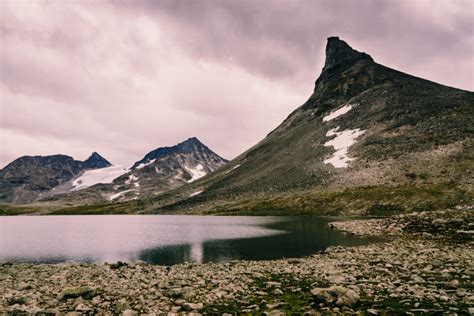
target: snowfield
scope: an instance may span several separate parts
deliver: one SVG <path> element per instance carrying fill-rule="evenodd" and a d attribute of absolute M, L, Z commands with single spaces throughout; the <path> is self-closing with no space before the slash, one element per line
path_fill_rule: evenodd
<path fill-rule="evenodd" d="M 157 159 L 153 159 L 145 163 L 141 163 L 135 168 L 137 169 L 141 169 L 155 162 L 156 160 Z"/>
<path fill-rule="evenodd" d="M 334 119 L 350 111 L 353 107 L 354 106 L 350 104 L 345 106 L 344 106 L 332 112 L 323 118 L 323 122 L 326 122 Z"/>
<path fill-rule="evenodd" d="M 189 172 L 192 178 L 186 182 L 190 183 L 206 175 L 207 174 L 204 168 L 201 164 L 197 164 L 195 168 L 184 166 L 185 170 Z"/>
<path fill-rule="evenodd" d="M 86 171 L 79 177 L 72 182 L 72 185 L 75 187 L 70 191 L 76 191 L 84 189 L 99 183 L 103 183 L 105 184 L 112 183 L 113 180 L 124 174 L 130 171 L 127 167 L 116 165 L 118 166 L 113 166 L 105 168 L 90 170 Z"/>
<path fill-rule="evenodd" d="M 326 142 L 323 146 L 333 146 L 336 151 L 332 156 L 324 161 L 325 164 L 332 164 L 336 168 L 347 168 L 349 162 L 356 158 L 348 158 L 348 151 L 350 147 L 357 142 L 357 138 L 363 134 L 365 130 L 356 129 L 352 130 L 346 130 L 338 132 L 339 127 L 336 128 L 329 130 L 326 135 L 327 137 L 336 136 L 336 137 Z"/>

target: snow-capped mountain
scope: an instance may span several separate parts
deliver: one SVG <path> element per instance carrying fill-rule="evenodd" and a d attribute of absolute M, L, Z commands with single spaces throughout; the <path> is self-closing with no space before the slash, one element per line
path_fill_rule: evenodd
<path fill-rule="evenodd" d="M 58 187 L 51 190 L 49 200 L 66 200 L 71 202 L 92 203 L 130 200 L 153 196 L 165 191 L 176 188 L 184 184 L 192 182 L 223 166 L 227 161 L 215 153 L 194 137 L 172 147 L 160 147 L 148 153 L 141 159 L 128 168 L 121 166 L 111 166 L 106 168 L 86 171 L 81 175 Z"/>
<path fill-rule="evenodd" d="M 113 183 L 113 189 L 108 197 L 109 201 L 121 201 L 155 195 L 168 190 L 176 188 L 184 184 L 192 182 L 202 177 L 224 165 L 227 161 L 212 151 L 196 138 L 192 137 L 183 142 L 171 147 L 161 147 L 154 150 L 145 155 L 144 158 L 134 163 L 129 172 L 117 179 Z"/>
<path fill-rule="evenodd" d="M 49 191 L 54 189 L 81 175 L 84 171 L 101 168 L 105 168 L 111 166 L 109 162 L 97 153 L 95 151 L 86 161 L 79 161 L 69 156 L 63 155 L 37 156 L 24 156 L 15 160 L 0 170 L 0 202 L 24 202 L 33 201 L 39 198 L 49 195 Z"/>

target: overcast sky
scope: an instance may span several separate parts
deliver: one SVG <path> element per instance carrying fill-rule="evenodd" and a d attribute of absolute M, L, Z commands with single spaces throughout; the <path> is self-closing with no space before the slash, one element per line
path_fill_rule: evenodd
<path fill-rule="evenodd" d="M 130 164 L 154 148 L 175 144 L 194 135 L 227 160 L 233 158 L 260 140 L 309 97 L 323 65 L 326 37 L 335 35 L 345 40 L 354 48 L 368 53 L 378 62 L 414 75 L 459 88 L 473 91 L 474 1 L 374 0 L 343 1 L 183 0 L 156 1 L 0 0 L 0 167 L 22 155 L 68 154 L 82 161 L 95 150 L 115 164 Z"/>

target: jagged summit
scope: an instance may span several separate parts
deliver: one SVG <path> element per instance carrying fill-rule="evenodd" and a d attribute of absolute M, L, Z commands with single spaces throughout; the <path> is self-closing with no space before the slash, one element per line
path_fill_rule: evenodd
<path fill-rule="evenodd" d="M 169 147 L 160 147 L 146 154 L 144 158 L 138 161 L 129 169 L 117 169 L 118 166 L 104 169 L 104 172 L 93 170 L 86 173 L 72 182 L 74 189 L 67 192 L 61 196 L 52 196 L 51 200 L 62 199 L 74 202 L 84 203 L 85 199 L 92 202 L 121 201 L 126 201 L 155 196 L 162 192 L 173 189 L 196 180 L 202 177 L 224 165 L 227 161 L 212 151 L 195 137 L 191 137 L 180 143 Z"/>
<path fill-rule="evenodd" d="M 173 146 L 167 147 L 160 147 L 152 151 L 145 155 L 145 156 L 142 160 L 138 161 L 133 165 L 131 169 L 134 169 L 143 164 L 148 163 L 153 160 L 173 153 L 190 153 L 197 152 L 201 153 L 205 152 L 214 155 L 218 156 L 214 153 L 197 138 L 195 137 L 191 137 L 184 141 Z M 219 159 L 225 160 L 219 157 Z"/>
<path fill-rule="evenodd" d="M 315 89 L 311 98 L 312 102 L 307 102 L 304 107 L 308 108 L 325 103 L 329 103 L 336 105 L 347 100 L 385 79 L 376 69 L 376 64 L 370 55 L 352 49 L 345 41 L 341 40 L 337 37 L 329 37 L 327 41 L 326 52 L 326 58 L 324 68 L 315 83 Z"/>
<path fill-rule="evenodd" d="M 112 164 L 104 158 L 98 153 L 97 152 L 93 152 L 90 157 L 86 160 L 85 159 L 84 164 L 85 168 L 95 169 L 98 168 L 102 168 L 112 166 Z"/>
<path fill-rule="evenodd" d="M 192 137 L 176 145 L 176 148 L 180 151 L 185 152 L 189 152 L 193 150 L 194 150 L 195 147 L 205 147 L 207 148 L 199 139 L 195 137 Z"/>
<path fill-rule="evenodd" d="M 350 65 L 359 60 L 368 60 L 373 61 L 372 57 L 365 53 L 357 51 L 350 47 L 346 42 L 342 40 L 337 37 L 329 37 L 327 41 L 326 52 L 326 58 L 324 67 L 323 71 L 327 70 L 332 67 L 342 64 Z"/>

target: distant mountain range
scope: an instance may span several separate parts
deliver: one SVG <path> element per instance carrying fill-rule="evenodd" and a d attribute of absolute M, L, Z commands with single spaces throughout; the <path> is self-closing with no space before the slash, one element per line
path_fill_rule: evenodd
<path fill-rule="evenodd" d="M 15 160 L 0 171 L 0 202 L 20 203 L 36 201 L 73 201 L 77 203 L 95 203 L 113 201 L 121 201 L 150 196 L 166 191 L 196 180 L 224 165 L 227 161 L 216 154 L 194 137 L 171 147 L 161 147 L 150 152 L 142 159 L 134 163 L 132 167 L 114 166 L 101 156 L 95 152 L 84 162 L 75 160 L 71 157 L 63 155 L 44 156 L 24 156 Z"/>
<path fill-rule="evenodd" d="M 60 190 L 59 183 L 69 182 L 69 191 L 46 198 L 50 203 L 66 203 L 74 208 L 44 204 L 44 212 L 52 210 L 57 214 L 94 213 L 135 213 L 272 214 L 388 215 L 401 212 L 431 210 L 474 204 L 473 181 L 474 157 L 474 93 L 445 86 L 391 69 L 377 63 L 368 54 L 356 51 L 338 37 L 330 37 L 327 42 L 325 64 L 309 99 L 292 113 L 260 142 L 228 163 L 193 138 L 175 146 L 152 151 L 110 183 L 99 184 L 78 190 L 82 186 L 89 186 L 89 176 L 111 168 L 84 171 L 78 168 L 61 172 L 60 182 L 55 173 L 38 181 L 29 172 L 35 167 L 28 167 L 6 183 L 7 174 L 15 174 L 9 165 L 1 172 L 3 200 L 18 201 L 27 194 L 18 194 L 13 188 L 37 192 Z M 35 179 L 34 184 L 27 185 L 31 179 Z"/>
<path fill-rule="evenodd" d="M 35 200 L 44 192 L 51 190 L 55 187 L 76 177 L 86 170 L 108 167 L 112 165 L 95 151 L 86 161 L 78 161 L 69 156 L 63 155 L 39 156 L 23 156 L 13 161 L 4 168 L 0 170 L 0 202 L 23 202 Z"/>

